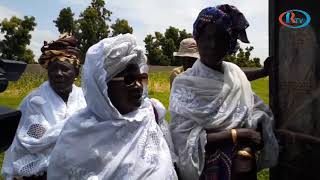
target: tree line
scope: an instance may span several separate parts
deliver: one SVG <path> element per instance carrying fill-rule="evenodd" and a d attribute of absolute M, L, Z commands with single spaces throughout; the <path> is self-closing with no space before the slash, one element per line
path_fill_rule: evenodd
<path fill-rule="evenodd" d="M 105 38 L 127 33 L 133 33 L 133 29 L 125 19 L 116 19 L 115 22 L 111 23 L 111 18 L 112 12 L 106 8 L 106 4 L 104 0 L 92 0 L 90 5 L 85 10 L 81 12 L 78 18 L 75 17 L 70 7 L 63 8 L 57 17 L 53 22 L 60 33 L 72 33 L 79 40 L 81 53 L 83 58 L 88 48 L 100 40 Z M 0 58 L 22 61 L 29 63 L 36 63 L 34 54 L 31 49 L 27 48 L 31 41 L 31 32 L 36 28 L 36 19 L 32 16 L 30 17 L 26 16 L 22 19 L 14 16 L 9 19 L 5 19 L 0 22 L 0 33 L 3 37 L 0 41 Z M 184 29 L 181 30 L 172 26 L 169 26 L 164 33 L 156 32 L 147 35 L 144 40 L 148 60 L 150 65 L 178 66 L 182 63 L 173 57 L 173 52 L 178 51 L 180 42 L 186 38 L 192 37 L 191 33 L 189 33 Z M 260 60 L 259 58 L 251 58 L 251 52 L 254 48 L 251 46 L 244 49 L 240 48 L 236 54 L 227 57 L 226 60 L 234 63 L 242 67 L 261 67 Z"/>

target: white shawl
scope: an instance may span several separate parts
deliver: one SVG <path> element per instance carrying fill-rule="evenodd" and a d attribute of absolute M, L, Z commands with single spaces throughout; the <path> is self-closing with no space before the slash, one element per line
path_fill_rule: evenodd
<path fill-rule="evenodd" d="M 90 48 L 87 53 L 83 73 L 83 87 L 88 108 L 72 116 L 64 128 L 53 152 L 48 171 L 48 180 L 112 180 L 124 180 L 161 179 L 166 180 L 177 179 L 172 162 L 169 148 L 160 127 L 156 124 L 154 112 L 151 103 L 154 103 L 158 109 L 157 102 L 145 98 L 140 108 L 125 115 L 121 115 L 118 111 L 112 104 L 108 96 L 106 81 L 110 80 L 114 76 L 125 68 L 128 63 L 136 63 L 141 67 L 145 67 L 146 63 L 146 58 L 141 50 L 136 44 L 135 38 L 131 35 L 126 34 L 111 38 L 104 39 Z M 165 112 L 162 107 L 162 111 L 158 111 L 162 120 L 163 120 Z"/>
<path fill-rule="evenodd" d="M 2 174 L 8 179 L 12 179 L 13 176 L 24 176 L 39 175 L 46 171 L 49 162 L 50 154 L 61 131 L 68 117 L 69 117 L 75 112 L 86 107 L 86 104 L 82 90 L 74 85 L 72 91 L 69 96 L 67 104 L 58 96 L 50 86 L 48 82 L 44 82 L 41 86 L 26 97 L 22 102 L 20 108 L 22 115 L 18 129 L 13 143 L 6 153 L 2 170 Z"/>
<path fill-rule="evenodd" d="M 265 146 L 259 157 L 259 162 L 260 168 L 267 167 L 275 164 L 277 159 L 278 151 L 278 146 L 272 130 L 272 124 L 273 118 L 272 114 L 257 96 L 252 92 L 250 83 L 240 68 L 233 63 L 223 62 L 223 73 L 211 69 L 198 60 L 193 67 L 180 75 L 174 80 L 173 87 L 171 91 L 170 102 L 171 123 L 170 127 L 176 154 L 179 158 L 177 163 L 182 179 L 198 179 L 204 167 L 205 153 L 205 146 L 207 142 L 205 129 L 210 129 L 218 131 L 235 128 L 244 127 L 255 128 L 260 120 L 263 124 L 263 134 Z"/>

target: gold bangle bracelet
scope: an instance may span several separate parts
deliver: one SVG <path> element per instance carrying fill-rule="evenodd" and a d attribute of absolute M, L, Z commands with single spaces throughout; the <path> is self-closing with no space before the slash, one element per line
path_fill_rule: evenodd
<path fill-rule="evenodd" d="M 231 132 L 233 144 L 237 144 L 237 133 L 236 129 L 231 129 Z"/>
<path fill-rule="evenodd" d="M 253 155 L 248 152 L 244 150 L 240 150 L 239 152 L 238 150 L 238 155 L 249 158 L 253 158 Z"/>

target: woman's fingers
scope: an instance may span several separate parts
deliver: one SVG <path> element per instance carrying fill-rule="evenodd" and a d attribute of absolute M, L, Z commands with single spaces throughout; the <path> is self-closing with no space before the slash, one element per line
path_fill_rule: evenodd
<path fill-rule="evenodd" d="M 238 132 L 238 136 L 240 143 L 247 144 L 252 144 L 257 145 L 261 144 L 262 140 L 262 138 L 261 133 L 253 129 L 238 129 L 237 132 Z"/>

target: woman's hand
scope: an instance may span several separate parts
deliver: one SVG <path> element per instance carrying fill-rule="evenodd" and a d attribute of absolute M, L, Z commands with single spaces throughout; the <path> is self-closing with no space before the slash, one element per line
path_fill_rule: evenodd
<path fill-rule="evenodd" d="M 241 129 L 236 129 L 237 131 L 237 138 L 238 142 L 242 145 L 247 145 L 249 146 L 253 145 L 254 147 L 261 146 L 262 143 L 263 145 L 261 133 L 260 132 L 253 129 L 243 128 L 239 128 Z"/>
<path fill-rule="evenodd" d="M 265 61 L 264 60 L 263 72 L 265 76 L 266 76 L 270 75 L 271 71 L 271 63 L 274 61 L 272 55 L 271 57 L 267 57 Z"/>

